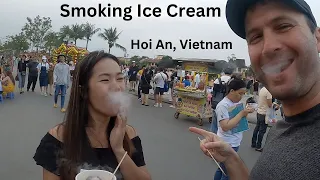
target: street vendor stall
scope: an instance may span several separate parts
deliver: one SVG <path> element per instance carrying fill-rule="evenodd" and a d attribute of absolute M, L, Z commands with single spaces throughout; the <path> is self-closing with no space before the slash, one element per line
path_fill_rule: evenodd
<path fill-rule="evenodd" d="M 180 114 L 186 115 L 190 117 L 195 117 L 199 119 L 198 125 L 203 126 L 203 119 L 208 118 L 211 124 L 213 112 L 207 90 L 208 80 L 208 73 L 209 75 L 208 68 L 210 66 L 214 66 L 214 60 L 204 62 L 199 60 L 200 61 L 189 61 L 178 59 L 179 62 L 182 63 L 182 69 L 177 73 L 180 80 L 174 88 L 177 94 L 177 101 L 176 112 L 174 115 L 175 118 L 178 119 Z M 186 76 L 191 76 L 192 81 L 190 86 L 185 87 L 183 81 Z M 198 73 L 198 79 L 200 74 L 200 81 L 199 85 L 195 85 L 196 77 Z"/>

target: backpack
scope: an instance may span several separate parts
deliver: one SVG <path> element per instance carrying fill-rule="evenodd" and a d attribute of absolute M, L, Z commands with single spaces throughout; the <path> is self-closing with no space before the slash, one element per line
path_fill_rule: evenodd
<path fill-rule="evenodd" d="M 214 84 L 213 91 L 212 90 L 211 104 L 213 109 L 216 109 L 217 104 L 226 96 L 227 89 L 227 85 L 222 83 L 221 78 L 218 78 L 219 82 L 219 84 Z"/>
<path fill-rule="evenodd" d="M 164 78 L 161 73 L 160 71 L 160 74 L 162 78 L 164 81 L 164 92 L 168 92 L 169 90 L 169 85 L 167 79 L 164 79 Z M 168 77 L 167 74 L 166 76 Z"/>

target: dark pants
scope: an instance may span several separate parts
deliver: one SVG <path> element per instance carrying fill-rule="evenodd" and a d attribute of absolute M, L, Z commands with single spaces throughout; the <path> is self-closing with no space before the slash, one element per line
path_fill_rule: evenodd
<path fill-rule="evenodd" d="M 138 87 L 138 97 L 140 100 L 141 96 L 141 82 L 139 82 Z"/>
<path fill-rule="evenodd" d="M 265 123 L 265 119 L 266 115 L 258 114 L 257 112 L 257 123 L 254 130 L 252 138 L 252 147 L 259 148 L 257 149 L 261 148 L 262 144 L 262 142 L 264 135 L 266 132 L 268 126 L 269 125 Z"/>
<path fill-rule="evenodd" d="M 220 165 L 223 170 L 227 175 L 226 177 L 221 170 L 219 169 L 221 168 L 218 168 L 215 174 L 214 179 L 215 180 L 229 180 L 229 179 L 228 175 L 227 170 L 223 163 L 220 163 Z M 239 149 L 239 146 L 237 147 L 232 147 L 237 153 Z"/>
<path fill-rule="evenodd" d="M 37 78 L 39 77 L 35 76 L 31 76 L 29 75 L 28 77 L 27 90 L 29 90 L 32 84 L 32 91 L 34 91 L 37 81 Z"/>

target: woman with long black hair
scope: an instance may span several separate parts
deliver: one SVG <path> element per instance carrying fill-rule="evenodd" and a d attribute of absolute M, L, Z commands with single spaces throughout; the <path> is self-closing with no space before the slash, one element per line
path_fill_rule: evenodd
<path fill-rule="evenodd" d="M 43 167 L 43 180 L 74 180 L 76 175 L 81 168 L 86 169 L 86 167 L 101 169 L 106 170 L 113 173 L 118 163 L 127 151 L 128 155 L 124 159 L 116 175 L 118 180 L 150 180 L 151 178 L 146 168 L 144 158 L 141 141 L 134 128 L 126 124 L 126 117 L 120 116 L 111 101 L 110 97 L 112 93 L 123 92 L 125 88 L 124 78 L 119 64 L 119 60 L 113 55 L 99 51 L 92 52 L 77 64 L 74 74 L 70 98 L 66 114 L 65 121 L 52 129 L 43 137 L 36 151 L 34 158 L 37 164 Z"/>

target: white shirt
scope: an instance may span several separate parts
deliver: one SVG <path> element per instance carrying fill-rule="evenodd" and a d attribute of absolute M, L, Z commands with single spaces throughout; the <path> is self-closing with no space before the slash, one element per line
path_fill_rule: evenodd
<path fill-rule="evenodd" d="M 216 108 L 217 121 L 219 122 L 218 125 L 218 130 L 217 135 L 224 141 L 229 144 L 233 147 L 239 147 L 243 137 L 243 132 L 236 133 L 232 133 L 231 130 L 224 132 L 226 131 L 223 131 L 220 125 L 220 121 L 225 120 L 229 120 L 229 108 L 234 106 L 238 104 L 239 103 L 234 103 L 226 97 L 224 97 L 224 99 L 219 102 Z"/>
<path fill-rule="evenodd" d="M 165 73 L 161 72 L 159 73 L 157 73 L 154 78 L 155 84 L 156 82 L 156 87 L 163 88 L 164 88 L 165 80 L 169 79 L 168 78 Z"/>
<path fill-rule="evenodd" d="M 37 68 L 40 72 L 42 66 L 45 66 L 47 71 L 48 69 L 49 71 L 49 64 L 47 63 L 39 63 L 37 67 Z"/>
<path fill-rule="evenodd" d="M 228 82 L 231 78 L 231 77 L 226 75 L 222 75 L 220 78 L 221 78 L 222 84 L 224 84 Z M 218 77 L 214 82 L 214 84 L 219 84 L 219 79 Z"/>
<path fill-rule="evenodd" d="M 0 91 L 3 91 L 2 87 L 2 83 L 0 81 Z"/>
<path fill-rule="evenodd" d="M 200 82 L 201 82 L 201 78 L 199 74 L 196 74 L 195 79 L 195 86 L 197 89 Z"/>

